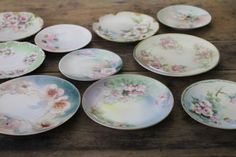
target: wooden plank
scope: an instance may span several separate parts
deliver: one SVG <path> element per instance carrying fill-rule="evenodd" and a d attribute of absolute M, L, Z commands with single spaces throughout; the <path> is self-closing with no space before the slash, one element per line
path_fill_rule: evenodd
<path fill-rule="evenodd" d="M 166 149 L 158 149 L 156 150 L 144 150 L 130 151 L 118 150 L 120 151 L 114 150 L 97 150 L 81 151 L 77 150 L 73 151 L 63 151 L 65 152 L 52 150 L 50 151 L 18 151 L 16 156 L 15 152 L 10 151 L 2 153 L 1 152 L 1 156 L 10 157 L 8 156 L 15 157 L 25 157 L 26 155 L 31 157 L 68 157 L 66 156 L 73 157 L 103 157 L 112 157 L 116 156 L 129 157 L 159 157 L 200 157 L 198 156 L 205 157 L 235 157 L 236 152 L 232 149 L 230 154 L 226 154 L 224 153 L 229 151 L 225 149 L 207 149 L 201 150 L 197 149 L 185 150 L 176 150 L 170 149 L 172 150 Z"/>

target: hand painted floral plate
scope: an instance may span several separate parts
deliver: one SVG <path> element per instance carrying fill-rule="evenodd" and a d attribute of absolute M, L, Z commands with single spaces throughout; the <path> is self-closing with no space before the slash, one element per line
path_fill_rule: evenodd
<path fill-rule="evenodd" d="M 62 53 L 72 51 L 78 49 L 79 49 L 85 46 L 91 41 L 92 37 L 92 35 L 90 31 L 82 26 L 70 24 L 58 24 L 60 25 L 56 25 L 48 27 L 40 31 L 35 37 L 35 43 L 40 47 L 45 50 L 49 52 Z"/>
<path fill-rule="evenodd" d="M 140 75 L 121 74 L 123 75 L 115 75 L 102 80 L 100 80 L 91 85 L 85 92 L 83 96 L 82 103 L 83 108 L 87 115 L 94 121 L 104 126 L 116 129 L 129 130 L 145 128 L 154 125 L 158 123 L 168 116 L 171 111 L 173 107 L 174 100 L 171 92 L 165 85 L 158 81 L 154 79 Z"/>
<path fill-rule="evenodd" d="M 18 40 L 23 39 L 32 35 L 36 33 L 42 28 L 44 23 L 42 19 L 43 18 L 37 17 L 32 13 L 28 12 L 2 12 L 4 13 L 0 13 L 0 42 L 7 41 Z"/>
<path fill-rule="evenodd" d="M 236 83 L 231 81 L 221 80 L 205 80 L 193 84 L 186 88 L 182 95 L 182 105 L 184 109 L 190 116 L 197 121 L 208 126 L 224 129 L 236 129 Z"/>
<path fill-rule="evenodd" d="M 33 44 L 27 42 L 23 42 L 9 41 L 10 42 L 0 43 L 0 79 L 3 79 L 17 77 L 28 73 L 31 72 L 40 66 L 43 62 L 45 58 L 45 55 L 43 51 L 37 46 Z"/>
<path fill-rule="evenodd" d="M 43 75 L 32 75 L 11 80 L 4 83 L 0 84 L 0 133 L 10 135 L 28 135 L 35 134 L 47 131 L 52 129 L 60 125 L 65 122 L 73 116 L 77 110 L 80 104 L 80 95 L 76 87 L 67 81 L 56 77 Z"/>
<path fill-rule="evenodd" d="M 117 42 L 132 42 L 142 40 L 151 36 L 155 34 L 159 28 L 159 24 L 158 23 L 155 19 L 150 16 L 143 14 L 133 12 L 123 11 L 114 15 L 112 14 L 108 14 L 103 16 L 99 18 L 98 22 L 94 23 L 93 26 L 93 30 L 101 37 L 107 40 Z"/>
<path fill-rule="evenodd" d="M 151 71 L 162 75 L 179 77 L 186 76 L 190 76 L 206 72 L 210 70 L 215 67 L 218 63 L 220 57 L 219 52 L 215 46 L 209 42 L 201 38 L 185 34 L 169 33 L 171 34 L 163 34 L 154 36 L 147 39 L 139 43 L 134 50 L 133 56 L 139 64 L 145 68 Z"/>
<path fill-rule="evenodd" d="M 157 16 L 160 22 L 170 27 L 178 29 L 193 29 L 202 27 L 210 23 L 212 18 L 211 19 L 211 15 L 205 10 L 194 6 L 186 5 L 174 5 L 164 8 L 157 13 Z"/>
<path fill-rule="evenodd" d="M 72 52 L 66 55 L 60 60 L 59 64 L 59 68 L 61 72 L 61 73 L 70 78 L 73 79 L 81 81 L 92 81 L 100 79 L 111 75 L 116 73 L 117 72 L 121 69 L 123 64 L 121 58 L 116 54 L 110 51 L 102 49 L 94 48 L 86 48 L 88 49 L 83 49 Z"/>

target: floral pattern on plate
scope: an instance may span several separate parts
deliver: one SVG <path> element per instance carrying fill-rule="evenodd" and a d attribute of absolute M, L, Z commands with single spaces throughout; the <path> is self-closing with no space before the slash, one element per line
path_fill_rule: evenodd
<path fill-rule="evenodd" d="M 141 40 L 149 37 L 156 33 L 156 32 L 159 28 L 159 24 L 151 17 L 147 15 L 138 13 L 130 12 L 120 12 L 115 15 L 109 14 L 104 16 L 100 18 L 98 22 L 93 24 L 93 29 L 97 34 L 103 38 L 111 41 L 120 42 L 132 42 Z"/>
<path fill-rule="evenodd" d="M 43 36 L 42 43 L 44 43 L 47 48 L 51 50 L 55 50 L 59 49 L 59 45 L 58 42 L 59 40 L 57 34 L 46 34 Z"/>
<path fill-rule="evenodd" d="M 77 90 L 73 85 L 66 81 L 56 77 L 39 75 L 29 76 L 16 79 L 6 82 L 0 85 L 0 133 L 12 135 L 25 135 L 34 134 L 46 131 L 51 129 L 63 123 L 71 117 L 76 111 L 79 106 L 80 96 Z"/>
<path fill-rule="evenodd" d="M 159 11 L 157 15 L 159 20 L 159 21 L 168 26 L 171 27 L 179 29 L 192 29 L 202 27 L 210 23 L 211 19 L 211 15 L 206 11 L 200 8 L 192 6 L 186 5 L 174 5 L 165 8 Z"/>
<path fill-rule="evenodd" d="M 25 30 L 28 26 L 32 25 L 32 20 L 33 16 L 32 14 L 22 13 L 6 12 L 7 13 L 2 13 L 1 17 L 0 30 L 1 31 L 3 29 L 9 28 L 17 32 L 20 31 L 21 31 Z"/>
<path fill-rule="evenodd" d="M 0 79 L 10 78 L 20 76 L 30 72 L 34 70 L 39 66 L 41 65 L 45 57 L 44 53 L 41 49 L 34 45 L 29 43 L 23 42 L 7 42 L 5 43 L 0 43 Z"/>
<path fill-rule="evenodd" d="M 92 37 L 92 35 L 90 31 L 86 28 L 78 25 L 70 24 L 60 24 L 56 25 L 50 26 L 42 30 L 36 35 L 34 40 L 36 44 L 44 50 L 49 51 L 47 52 L 62 53 L 73 51 L 81 48 L 85 46 L 91 41 Z"/>
<path fill-rule="evenodd" d="M 201 81 L 194 84 L 190 86 L 183 92 L 182 97 L 182 104 L 185 110 L 191 117 L 199 122 L 212 127 L 227 129 L 236 129 L 236 118 L 235 114 L 236 108 L 236 83 L 234 82 L 223 80 L 204 80 L 206 81 Z"/>
<path fill-rule="evenodd" d="M 87 49 L 83 49 L 72 52 L 68 54 L 62 58 L 59 64 L 59 68 L 62 73 L 66 76 L 72 79 L 84 81 L 90 81 L 100 79 L 111 75 L 116 73 L 117 72 L 121 69 L 123 64 L 121 58 L 116 54 L 110 51 L 102 49 L 94 48 L 89 48 Z"/>
<path fill-rule="evenodd" d="M 137 62 L 147 69 L 156 73 L 157 73 L 169 76 L 188 76 L 198 74 L 209 70 L 216 66 L 219 60 L 219 53 L 215 46 L 208 42 L 200 38 L 188 35 L 182 34 L 164 34 L 158 35 L 145 40 L 136 46 L 134 52 L 134 56 Z"/>
<path fill-rule="evenodd" d="M 128 130 L 133 129 L 138 129 L 147 127 L 155 124 L 161 121 L 169 114 L 172 109 L 173 105 L 173 97 L 169 89 L 164 85 L 158 81 L 141 75 L 132 75 L 124 74 L 122 75 L 116 75 L 99 81 L 90 86 L 86 91 L 83 97 L 82 105 L 85 111 L 90 118 L 96 122 L 100 124 L 111 128 Z"/>
<path fill-rule="evenodd" d="M 41 29 L 43 25 L 43 21 L 41 18 L 37 17 L 32 13 L 26 12 L 3 12 L 5 13 L 0 13 L 0 41 L 3 41 L 16 40 L 24 38 L 34 34 Z"/>

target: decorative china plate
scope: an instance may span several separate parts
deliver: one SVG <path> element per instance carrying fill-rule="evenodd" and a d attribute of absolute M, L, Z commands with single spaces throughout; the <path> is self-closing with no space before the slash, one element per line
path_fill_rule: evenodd
<path fill-rule="evenodd" d="M 23 39 L 32 35 L 39 31 L 43 26 L 44 23 L 42 19 L 43 18 L 37 17 L 32 13 L 28 12 L 2 12 L 4 13 L 0 13 L 0 42 L 7 41 L 18 40 Z"/>
<path fill-rule="evenodd" d="M 83 108 L 87 115 L 94 121 L 104 126 L 116 129 L 130 130 L 135 129 L 139 129 L 147 127 L 154 125 L 158 123 L 168 116 L 171 111 L 173 107 L 174 100 L 171 92 L 165 85 L 158 81 L 154 79 L 140 75 L 121 74 L 123 75 L 115 75 L 102 80 L 100 80 L 91 85 L 85 92 L 83 96 L 82 103 Z"/>
<path fill-rule="evenodd" d="M 202 27 L 210 23 L 212 18 L 211 19 L 211 15 L 205 10 L 194 6 L 186 5 L 174 5 L 164 8 L 157 13 L 157 16 L 160 22 L 170 27 L 180 29 L 193 29 Z"/>
<path fill-rule="evenodd" d="M 10 42 L 0 43 L 0 79 L 3 79 L 17 77 L 28 73 L 31 72 L 40 66 L 43 62 L 45 58 L 45 55 L 43 51 L 37 46 L 33 44 L 27 42 L 23 42 L 9 41 Z"/>
<path fill-rule="evenodd" d="M 35 42 L 38 46 L 47 51 L 60 53 L 72 51 L 78 49 L 79 49 L 85 46 L 91 41 L 92 37 L 92 35 L 90 31 L 82 26 L 70 24 L 58 24 L 60 25 L 56 25 L 48 27 L 40 31 L 35 37 Z"/>
<path fill-rule="evenodd" d="M 150 16 L 144 14 L 132 12 L 124 11 L 115 14 L 108 14 L 103 16 L 99 18 L 98 22 L 97 22 L 93 24 L 93 30 L 101 37 L 107 40 L 117 42 L 132 42 L 142 40 L 151 36 L 155 34 L 159 28 L 159 24 L 158 23 L 155 19 Z"/>
<path fill-rule="evenodd" d="M 65 122 L 73 116 L 77 110 L 80 104 L 80 95 L 76 87 L 67 81 L 56 77 L 43 75 L 33 75 L 19 78 L 8 81 L 4 83 L 0 84 L 0 133 L 4 134 L 13 135 L 28 135 L 35 134 L 47 131 L 52 129 L 60 125 Z"/>
<path fill-rule="evenodd" d="M 111 75 L 114 74 L 120 70 L 123 64 L 121 58 L 116 54 L 110 51 L 102 49 L 94 48 L 86 48 L 88 49 L 83 49 L 72 52 L 66 55 L 60 60 L 59 64 L 59 68 L 62 74 L 72 79 L 83 81 L 91 81 L 100 79 Z"/>
<path fill-rule="evenodd" d="M 195 83 L 191 85 L 183 92 L 181 102 L 182 100 L 182 105 L 184 109 L 192 118 L 201 123 L 212 127 L 224 129 L 236 129 L 236 83 L 234 82 L 223 80 L 206 80 Z"/>
<path fill-rule="evenodd" d="M 179 77 L 184 76 L 190 76 L 206 72 L 210 70 L 215 67 L 218 63 L 220 57 L 219 52 L 215 46 L 209 42 L 201 38 L 194 36 L 183 34 L 179 34 L 172 33 L 168 34 L 163 34 L 154 36 L 147 39 L 139 43 L 134 50 L 133 56 L 139 64 L 145 68 L 151 71 L 162 75 Z"/>

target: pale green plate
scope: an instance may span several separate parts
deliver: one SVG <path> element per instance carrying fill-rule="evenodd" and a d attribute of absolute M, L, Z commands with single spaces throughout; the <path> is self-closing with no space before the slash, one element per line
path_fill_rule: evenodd
<path fill-rule="evenodd" d="M 116 129 L 129 130 L 145 128 L 154 125 L 158 123 L 168 116 L 172 109 L 174 104 L 174 100 L 171 92 L 165 85 L 158 81 L 154 79 L 145 76 L 139 75 L 124 74 L 120 75 L 115 75 L 102 80 L 96 82 L 89 87 L 85 92 L 83 96 L 82 103 L 83 108 L 86 113 L 91 119 L 100 124 L 108 127 Z"/>
<path fill-rule="evenodd" d="M 21 42 L 12 41 L 4 43 L 0 43 L 0 79 L 3 79 L 17 77 L 28 73 L 31 72 L 40 66 L 43 62 L 45 58 L 45 55 L 43 51 L 37 46 L 33 44 L 26 42 Z"/>

